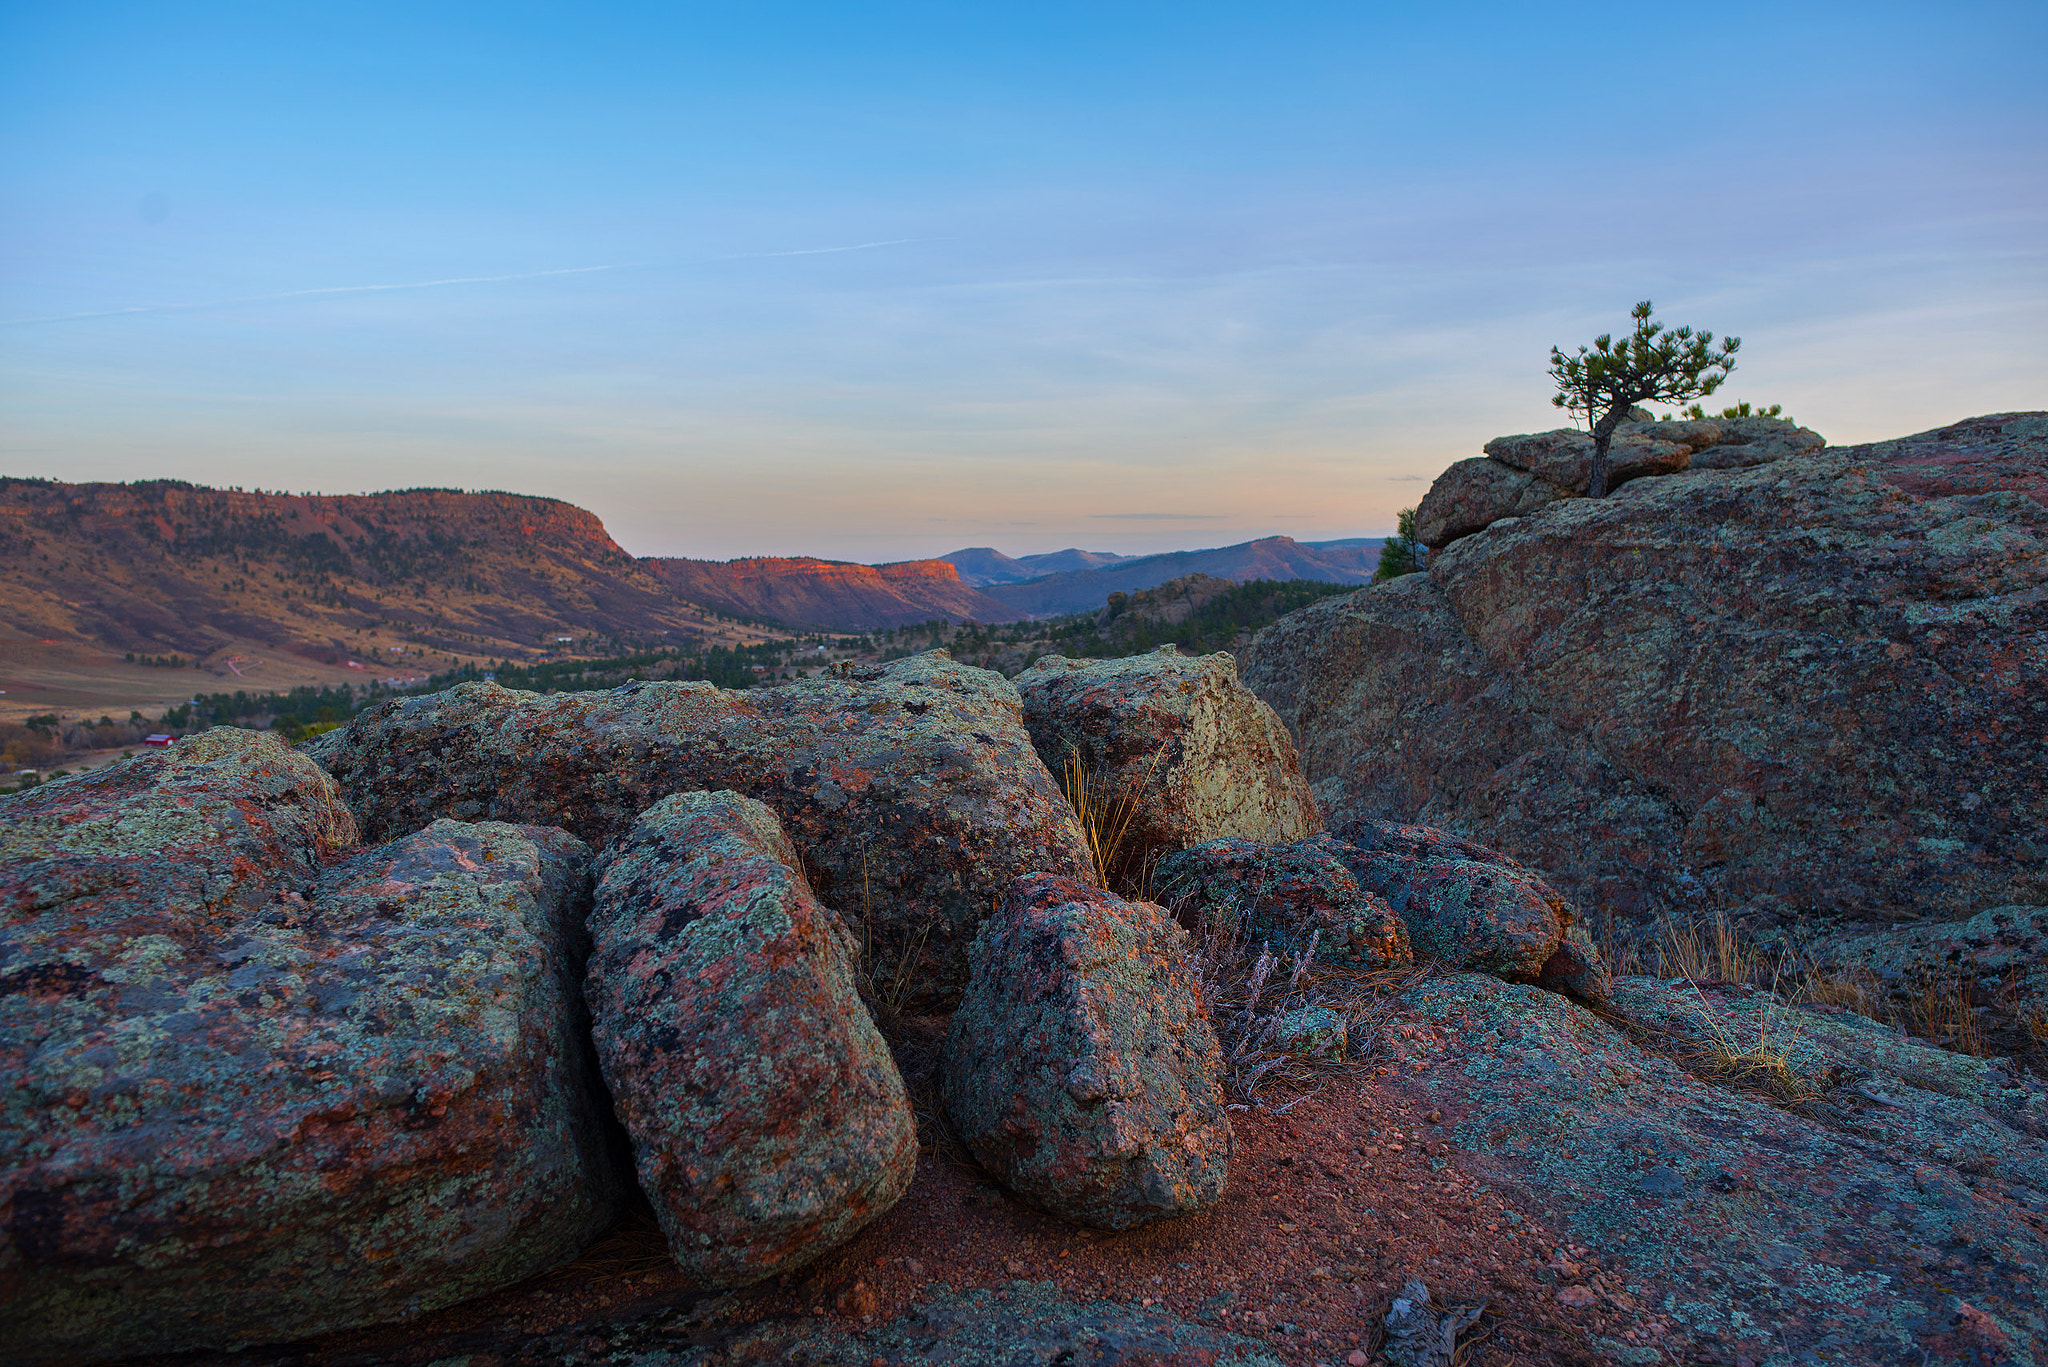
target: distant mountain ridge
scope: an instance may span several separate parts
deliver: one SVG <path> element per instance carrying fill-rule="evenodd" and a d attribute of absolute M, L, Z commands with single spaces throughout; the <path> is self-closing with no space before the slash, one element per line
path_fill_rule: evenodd
<path fill-rule="evenodd" d="M 1379 538 L 1356 538 L 1324 543 L 1301 543 L 1282 535 L 1215 549 L 1173 552 L 1130 558 L 1100 568 L 1067 571 L 1021 582 L 986 586 L 981 592 L 1002 604 L 1008 616 L 999 620 L 1046 617 L 1102 607 L 1111 592 L 1142 592 L 1186 575 L 1200 574 L 1239 583 L 1257 579 L 1284 581 L 1304 579 L 1333 583 L 1362 585 L 1370 582 L 1377 563 Z"/>
<path fill-rule="evenodd" d="M 976 547 L 948 553 L 937 558 L 955 566 L 963 582 L 974 587 L 1014 583 L 1062 572 L 1092 570 L 1138 558 L 1110 552 L 1087 551 L 1074 548 L 1013 558 L 989 547 Z"/>
<path fill-rule="evenodd" d="M 372 630 L 409 632 L 417 643 L 453 653 L 523 657 L 566 636 L 653 640 L 698 634 L 711 625 L 709 614 L 771 620 L 798 630 L 869 630 L 941 619 L 993 623 L 1101 609 L 1110 593 L 1140 591 L 1193 572 L 1235 581 L 1264 579 L 1368 582 L 1375 542 L 1303 544 L 1281 536 L 1217 549 L 1138 557 L 1075 549 L 1014 558 L 985 547 L 932 559 L 869 566 L 807 557 L 757 557 L 721 562 L 671 557 L 636 558 L 614 543 L 595 514 L 558 500 L 497 492 L 421 489 L 358 495 L 301 495 L 214 489 L 174 480 L 84 484 L 0 477 L 0 639 L 63 641 L 141 655 L 197 656 L 256 645 L 332 664 L 346 660 Z M 1023 579 L 979 585 L 968 582 L 957 562 L 970 563 L 978 577 L 1024 575 Z"/>

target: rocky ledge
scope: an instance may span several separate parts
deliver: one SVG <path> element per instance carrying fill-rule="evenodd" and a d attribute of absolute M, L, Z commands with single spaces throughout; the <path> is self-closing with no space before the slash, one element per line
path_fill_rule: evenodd
<path fill-rule="evenodd" d="M 1959 921 L 1997 907 L 2048 905 L 2048 484 L 2048 414 L 2001 414 L 1886 443 L 1785 452 L 1767 463 L 1636 478 L 1607 499 L 1559 498 L 1451 541 L 1420 573 L 1307 607 L 1259 635 L 1243 675 L 1295 733 L 1305 771 L 1334 828 L 1357 819 L 1428 823 L 1509 853 L 1538 870 L 1599 923 L 1723 912 L 1819 942 L 1904 921 Z"/>

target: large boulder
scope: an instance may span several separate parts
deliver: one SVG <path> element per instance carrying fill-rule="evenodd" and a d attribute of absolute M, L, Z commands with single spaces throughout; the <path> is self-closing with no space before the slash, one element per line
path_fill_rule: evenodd
<path fill-rule="evenodd" d="M 1534 474 L 1495 459 L 1480 457 L 1456 462 L 1435 480 L 1416 508 L 1416 536 L 1425 546 L 1440 547 L 1507 518 L 1525 516 L 1570 495 L 1566 491 Z"/>
<path fill-rule="evenodd" d="M 798 1267 L 841 1243 L 896 1202 L 916 1172 L 916 1127 L 901 1077 L 855 988 L 858 947 L 854 934 L 812 895 L 787 837 L 767 806 L 730 792 L 677 794 L 656 804 L 598 860 L 586 988 L 598 1058 L 617 1114 L 632 1142 L 639 1175 L 679 1266 L 702 1287 L 737 1288 Z"/>
<path fill-rule="evenodd" d="M 958 998 L 972 934 L 1014 877 L 1032 869 L 1089 877 L 1093 865 L 1072 811 L 1033 749 L 1011 682 L 935 652 L 878 668 L 850 669 L 835 677 L 736 693 L 701 683 L 641 683 L 607 691 L 540 696 L 481 682 L 383 704 L 321 740 L 311 753 L 335 775 L 371 839 L 416 828 L 437 816 L 560 825 L 599 848 L 626 834 L 643 810 L 679 791 L 733 790 L 772 807 L 797 850 L 812 889 L 856 928 L 870 957 L 907 1003 L 941 1005 Z"/>
<path fill-rule="evenodd" d="M 1187 935 L 1159 906 L 1123 899 L 1073 880 L 1036 874 L 1019 880 L 973 944 L 973 980 L 947 1036 L 942 1080 L 949 1114 L 977 1160 L 1011 1191 L 1056 1215 L 1098 1228 L 1119 1229 L 1204 1208 L 1221 1198 L 1232 1139 L 1221 1088 L 1222 1056 L 1189 962 Z"/>
<path fill-rule="evenodd" d="M 1161 859 L 1154 873 L 1154 887 L 1179 918 L 1199 929 L 1241 939 L 1249 951 L 1267 945 L 1284 952 L 1304 953 L 1313 942 L 1320 957 L 1369 971 L 1396 968 L 1413 962 L 1407 931 L 1401 916 L 1383 899 L 1363 890 L 1328 836 L 1272 846 L 1233 837 L 1209 841 Z"/>
<path fill-rule="evenodd" d="M 2039 1362 L 2048 1351 L 2048 1319 L 2040 1289 L 2048 1275 L 2048 1099 L 2037 1082 L 1996 1062 L 1949 1053 L 1852 1014 L 1802 1009 L 1743 987 L 1622 978 L 1604 1019 L 1562 997 L 1472 974 L 1423 981 L 1404 995 L 1405 1017 L 1383 1039 L 1418 1108 L 1439 1112 L 1450 1166 L 1533 1204 L 1553 1220 L 1557 1243 L 1593 1251 L 1606 1268 L 1591 1284 L 1559 1291 L 1654 1319 L 1665 1361 L 1894 1363 Z M 1557 1257 L 1558 1274 L 1577 1283 L 1586 1269 Z"/>
<path fill-rule="evenodd" d="M 1234 658 L 1226 653 L 1186 657 L 1170 644 L 1148 654 L 1107 661 L 1043 657 L 1016 679 L 1032 739 L 1049 769 L 1064 776 L 1072 764 L 1084 775 L 1106 847 L 1116 840 L 1110 875 L 1142 885 L 1145 872 L 1159 855 L 1223 836 L 1273 843 L 1299 840 L 1320 832 L 1323 823 L 1303 778 L 1291 739 L 1272 712 L 1239 682 Z"/>
<path fill-rule="evenodd" d="M 2048 905 L 2048 724 L 2048 414 L 1988 417 L 1898 441 L 1823 450 L 1750 468 L 1637 481 L 1623 498 L 1568 500 L 1440 551 L 1426 572 L 1309 606 L 1266 628 L 1249 653 L 1244 677 L 1296 732 L 1304 768 L 1334 828 L 1360 817 L 1430 824 L 1514 855 L 1596 922 L 1726 910 L 1755 923 L 1960 918 L 1990 907 Z"/>
<path fill-rule="evenodd" d="M 419 1314 L 523 1279 L 573 1256 L 612 1216 L 620 1190 L 604 1146 L 577 1016 L 575 979 L 587 851 L 560 831 L 443 822 L 379 848 L 353 850 L 355 825 L 330 778 L 272 738 L 225 728 L 0 802 L 0 1159 L 0 1217 L 14 1233 L 0 1248 L 0 1331 L 12 1362 L 53 1362 L 283 1339 Z"/>
<path fill-rule="evenodd" d="M 1356 818 L 1329 844 L 1363 889 L 1382 900 L 1403 919 L 1414 954 L 1448 969 L 1486 972 L 1510 981 L 1530 982 L 1597 1001 L 1604 1000 L 1611 984 L 1576 909 L 1541 877 L 1508 856 L 1454 836 L 1424 827 Z"/>

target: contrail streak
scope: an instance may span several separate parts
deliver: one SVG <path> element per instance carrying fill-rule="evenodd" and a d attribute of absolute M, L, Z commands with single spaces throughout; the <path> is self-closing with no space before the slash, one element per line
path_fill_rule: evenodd
<path fill-rule="evenodd" d="M 712 258 L 716 261 L 758 259 L 852 252 L 893 245 L 900 245 L 928 241 L 943 240 L 935 238 L 915 238 L 885 240 L 845 246 L 732 255 Z"/>
<path fill-rule="evenodd" d="M 595 273 L 632 268 L 626 263 L 471 277 L 457 277 L 411 282 L 320 287 L 201 302 L 157 304 L 38 317 L 0 319 L 0 327 L 36 325 L 167 312 L 186 311 L 316 296 L 413 290 Z M 707 259 L 715 262 L 842 253 L 942 239 L 932 238 L 884 240 L 844 246 L 729 255 Z"/>
<path fill-rule="evenodd" d="M 199 303 L 177 303 L 135 306 L 109 310 L 81 312 L 61 315 L 0 320 L 0 326 L 13 326 L 231 306 L 236 304 L 325 295 L 413 290 L 458 285 L 490 283 L 601 272 L 627 268 L 620 264 L 565 268 L 476 277 L 455 277 L 425 281 L 324 287 L 279 292 Z"/>

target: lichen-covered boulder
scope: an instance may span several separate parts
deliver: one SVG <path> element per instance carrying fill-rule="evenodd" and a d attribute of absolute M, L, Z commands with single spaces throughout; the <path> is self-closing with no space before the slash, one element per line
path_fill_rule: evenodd
<path fill-rule="evenodd" d="M 516 1282 L 573 1256 L 612 1216 L 618 1196 L 578 1030 L 574 979 L 587 851 L 563 832 L 445 822 L 382 847 L 349 851 L 355 826 L 330 778 L 271 737 L 222 729 L 0 802 L 0 1154 L 0 1336 L 11 1362 L 54 1362 L 281 1339 L 411 1316 Z"/>
<path fill-rule="evenodd" d="M 1950 1053 L 1853 1014 L 1801 1008 L 1745 987 L 1621 978 L 1604 1019 L 1564 997 L 1471 974 L 1418 982 L 1400 998 L 1408 1017 L 1380 1039 L 1419 1109 L 1439 1110 L 1451 1167 L 1541 1206 L 1559 1225 L 1552 1238 L 1597 1250 L 1606 1267 L 1593 1290 L 1616 1306 L 1641 1305 L 1658 1317 L 1667 1362 L 2039 1363 L 2048 1352 L 2048 1315 L 2040 1289 L 2048 1275 L 2048 1100 L 2037 1079 L 2005 1062 Z"/>
<path fill-rule="evenodd" d="M 800 1266 L 841 1243 L 894 1204 L 915 1175 L 917 1132 L 901 1077 L 855 988 L 858 945 L 849 929 L 814 898 L 784 832 L 767 806 L 730 792 L 682 794 L 658 802 L 598 860 L 586 988 L 598 1058 L 618 1116 L 632 1142 L 639 1176 L 680 1267 L 707 1288 L 739 1287 Z"/>
<path fill-rule="evenodd" d="M 411 830 L 438 816 L 559 825 L 599 848 L 627 833 L 641 812 L 672 793 L 734 790 L 772 807 L 797 850 L 814 893 L 853 924 L 874 962 L 902 972 L 905 1002 L 933 1007 L 957 1000 L 974 931 L 1015 876 L 1036 869 L 1087 877 L 1093 866 L 1071 809 L 1032 747 L 1011 682 L 936 653 L 774 688 L 727 692 L 705 683 L 645 682 L 607 691 L 536 695 L 481 682 L 383 704 L 308 749 L 335 775 L 371 839 Z"/>
<path fill-rule="evenodd" d="M 1155 904 L 1129 901 L 1070 879 L 1038 874 L 1020 879 L 973 944 L 973 979 L 947 1037 L 943 1073 L 947 1108 L 963 1139 L 986 1169 L 1017 1195 L 1059 1216 L 1096 1227 L 1119 1229 L 1213 1205 L 1224 1189 L 1232 1139 L 1221 1088 L 1222 1055 L 1189 966 L 1187 934 Z"/>
<path fill-rule="evenodd" d="M 1323 822 L 1303 778 L 1292 741 L 1273 713 L 1238 681 L 1235 661 L 1228 653 L 1184 657 L 1170 644 L 1148 654 L 1107 661 L 1043 657 L 1016 679 L 1031 737 L 1049 770 L 1064 775 L 1070 762 L 1078 763 L 1105 830 L 1122 835 L 1109 873 L 1139 881 L 1145 868 L 1161 854 L 1225 836 L 1274 843 L 1298 840 L 1321 832 Z"/>
<path fill-rule="evenodd" d="M 1606 972 L 1571 904 L 1539 876 L 1507 856 L 1448 833 L 1410 825 L 1362 819 L 1347 824 L 1327 847 L 1346 864 L 1361 888 L 1385 900 L 1403 919 L 1414 954 L 1453 969 L 1482 972 L 1601 1000 L 1610 989 Z"/>
<path fill-rule="evenodd" d="M 1454 463 L 1434 481 L 1416 508 L 1416 538 L 1428 547 L 1441 547 L 1507 518 L 1524 516 L 1568 496 L 1566 491 L 1534 474 L 1493 459 L 1478 457 Z"/>
<path fill-rule="evenodd" d="M 1154 872 L 1154 888 L 1185 923 L 1243 938 L 1249 946 L 1268 944 L 1281 951 L 1304 952 L 1313 940 L 1321 957 L 1368 970 L 1392 968 L 1413 962 L 1404 921 L 1385 900 L 1363 890 L 1328 836 L 1274 846 L 1233 838 L 1206 842 L 1161 859 Z"/>

